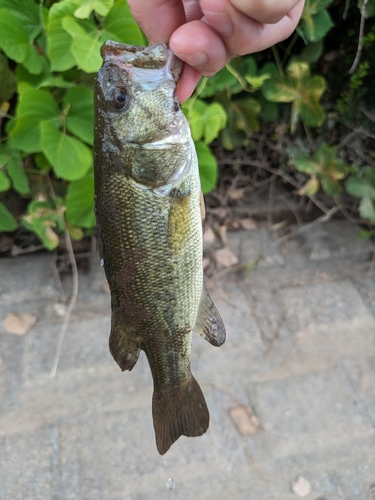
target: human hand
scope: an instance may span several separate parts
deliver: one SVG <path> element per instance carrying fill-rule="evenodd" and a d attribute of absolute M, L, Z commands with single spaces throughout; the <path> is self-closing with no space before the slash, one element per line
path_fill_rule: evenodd
<path fill-rule="evenodd" d="M 169 43 L 171 49 L 185 64 L 179 81 L 177 93 L 181 102 L 185 101 L 192 93 L 201 76 L 212 76 L 228 63 L 234 55 L 243 55 L 263 50 L 285 39 L 294 31 L 303 9 L 304 0 L 128 0 L 133 15 L 152 45 L 160 42 Z"/>

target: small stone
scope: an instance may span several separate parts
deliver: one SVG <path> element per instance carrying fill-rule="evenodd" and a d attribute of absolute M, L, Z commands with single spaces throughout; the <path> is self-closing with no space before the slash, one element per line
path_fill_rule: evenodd
<path fill-rule="evenodd" d="M 311 485 L 309 481 L 305 478 L 301 476 L 298 476 L 292 483 L 291 488 L 292 492 L 296 494 L 297 496 L 304 497 L 308 495 L 311 491 Z"/>
<path fill-rule="evenodd" d="M 216 262 L 218 266 L 225 267 L 229 267 L 238 264 L 238 259 L 236 255 L 227 247 L 218 250 L 214 253 L 214 257 Z"/>
<path fill-rule="evenodd" d="M 259 428 L 261 428 L 261 424 L 259 420 L 253 413 L 250 407 L 238 404 L 229 411 L 230 416 L 236 425 L 239 432 L 244 435 L 252 435 L 256 433 Z"/>
<path fill-rule="evenodd" d="M 4 321 L 4 325 L 7 332 L 19 335 L 23 335 L 27 333 L 30 329 L 37 321 L 37 316 L 33 314 L 29 313 L 16 314 L 14 313 L 10 313 L 6 315 Z"/>
<path fill-rule="evenodd" d="M 57 302 L 53 304 L 53 309 L 56 315 L 63 318 L 66 313 L 67 307 L 65 304 L 58 302 Z"/>

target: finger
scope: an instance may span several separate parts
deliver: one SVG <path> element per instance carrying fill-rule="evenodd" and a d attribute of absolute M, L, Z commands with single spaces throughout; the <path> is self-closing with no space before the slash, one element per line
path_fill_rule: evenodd
<path fill-rule="evenodd" d="M 303 0 L 299 3 L 285 16 L 278 22 L 274 24 L 263 24 L 243 14 L 236 9 L 226 0 L 201 0 L 201 6 L 206 20 L 213 29 L 217 31 L 222 38 L 228 52 L 233 55 L 242 55 L 260 51 L 273 45 L 283 40 L 291 35 L 297 24 L 303 8 Z"/>
<path fill-rule="evenodd" d="M 279 21 L 300 3 L 304 4 L 304 1 L 298 0 L 228 0 L 237 10 L 246 15 L 261 23 L 269 24 L 273 24 Z"/>
<path fill-rule="evenodd" d="M 186 22 L 183 4 L 181 0 L 128 0 L 131 11 L 135 19 L 151 44 L 163 42 L 168 44 L 171 34 L 180 26 Z"/>
<path fill-rule="evenodd" d="M 199 71 L 186 64 L 185 64 L 182 71 L 177 87 L 177 95 L 181 103 L 185 102 L 189 98 L 193 92 L 202 75 Z"/>
<path fill-rule="evenodd" d="M 178 57 L 201 73 L 206 76 L 211 76 L 218 71 L 229 61 L 230 57 L 222 40 L 217 32 L 204 22 L 196 20 L 183 25 L 174 32 L 170 40 L 170 46 L 172 50 Z"/>
<path fill-rule="evenodd" d="M 201 9 L 200 10 L 200 5 L 199 0 L 183 0 L 183 3 L 187 22 L 194 20 L 200 19 L 203 17 Z"/>

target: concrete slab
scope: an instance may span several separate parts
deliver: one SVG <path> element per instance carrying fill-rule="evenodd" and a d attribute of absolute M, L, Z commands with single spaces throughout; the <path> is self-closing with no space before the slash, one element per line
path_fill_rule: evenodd
<path fill-rule="evenodd" d="M 227 326 L 227 343 L 216 349 L 196 335 L 193 341 L 192 370 L 202 387 L 210 410 L 211 420 L 209 431 L 199 439 L 180 438 L 163 457 L 156 452 L 151 414 L 152 380 L 146 358 L 143 354 L 132 372 L 121 373 L 108 351 L 110 316 L 108 289 L 97 257 L 92 260 L 90 273 L 80 275 L 78 300 L 66 332 L 56 377 L 51 379 L 50 372 L 70 288 L 69 276 L 60 285 L 51 256 L 29 256 L 0 262 L 0 498 L 7 500 L 21 499 L 176 500 L 297 500 L 290 487 L 297 476 L 303 476 L 312 486 L 306 500 L 374 500 L 375 488 L 375 277 L 368 259 L 372 249 L 368 242 L 355 239 L 359 229 L 345 221 L 332 221 L 324 225 L 313 226 L 289 240 L 277 240 L 278 234 L 268 232 L 267 228 L 228 234 L 229 245 L 243 264 L 263 254 L 263 260 L 250 274 L 223 272 L 207 281 L 207 286 Z M 37 314 L 37 323 L 23 336 L 7 332 L 2 319 L 9 313 L 31 312 Z M 230 410 L 237 404 L 249 407 L 261 424 L 253 435 L 243 435 L 230 416 Z"/>

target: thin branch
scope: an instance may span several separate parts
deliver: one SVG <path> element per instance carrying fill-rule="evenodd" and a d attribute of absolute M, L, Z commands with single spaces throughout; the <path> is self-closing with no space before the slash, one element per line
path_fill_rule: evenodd
<path fill-rule="evenodd" d="M 77 298 L 78 292 L 78 271 L 71 240 L 69 233 L 67 229 L 65 229 L 65 239 L 72 271 L 72 276 L 73 280 L 72 287 L 72 294 L 68 306 L 60 331 L 54 359 L 50 375 L 53 379 L 55 377 L 60 357 L 65 334 L 70 318 L 73 309 Z"/>
<path fill-rule="evenodd" d="M 361 11 L 361 17 L 359 34 L 359 38 L 356 56 L 351 68 L 349 69 L 348 73 L 351 74 L 355 71 L 359 63 L 361 55 L 363 43 L 364 26 L 365 22 L 365 18 L 364 16 L 366 7 L 368 0 L 363 0 Z"/>
<path fill-rule="evenodd" d="M 273 242 L 275 244 L 287 240 L 312 228 L 312 227 L 321 223 L 327 222 L 331 220 L 334 214 L 338 212 L 339 211 L 339 207 L 332 207 L 328 212 L 316 219 L 312 222 L 303 226 L 298 228 L 290 233 L 277 239 Z"/>

